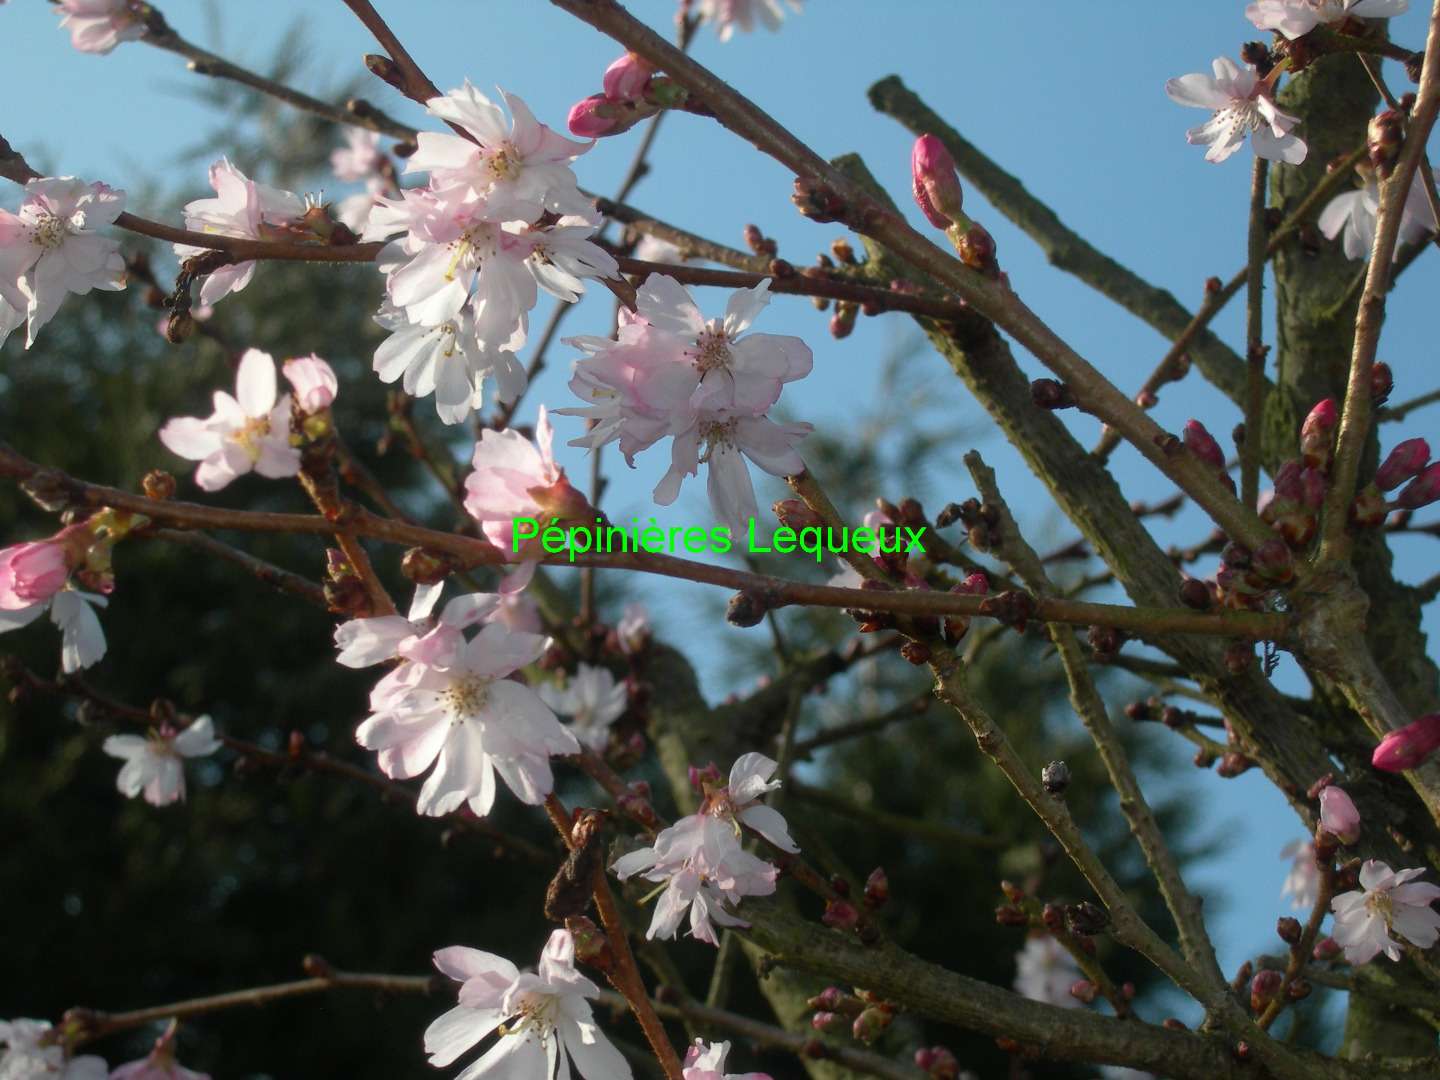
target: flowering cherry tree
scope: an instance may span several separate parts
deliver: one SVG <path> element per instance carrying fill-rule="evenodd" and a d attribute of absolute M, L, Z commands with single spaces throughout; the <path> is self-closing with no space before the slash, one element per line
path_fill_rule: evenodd
<path fill-rule="evenodd" d="M 445 1076 L 592 1080 L 754 1080 L 757 1049 L 778 1073 L 958 1080 L 968 1062 L 929 1031 L 979 1033 L 1019 1076 L 1036 1062 L 1116 1076 L 1395 1078 L 1435 1075 L 1440 918 L 1440 680 L 1419 623 L 1440 582 L 1397 582 L 1387 542 L 1396 532 L 1434 532 L 1440 467 L 1423 435 L 1390 432 L 1437 393 L 1390 404 L 1395 388 L 1426 378 L 1424 363 L 1377 359 L 1390 287 L 1440 236 L 1440 200 L 1426 146 L 1440 108 L 1440 0 L 1420 52 L 1389 38 L 1407 0 L 1235 0 L 1236 54 L 1147 90 L 1210 115 L 1183 134 L 1216 167 L 1252 167 L 1245 266 L 1188 310 L 1073 233 L 895 76 L 870 87 L 871 104 L 909 129 L 917 228 L 856 157 L 808 145 L 688 53 L 704 27 L 738 50 L 749 32 L 811 15 L 798 0 L 683 0 L 673 44 L 613 0 L 550 0 L 622 50 L 565 118 L 537 116 L 517 88 L 436 87 L 371 0 L 342 1 L 377 43 L 365 66 L 412 104 L 414 127 L 357 98 L 338 106 L 200 49 L 142 0 L 56 0 L 60 26 L 80 52 L 156 47 L 338 128 L 326 152 L 336 180 L 365 188 L 337 202 L 262 182 L 222 156 L 184 188 L 215 193 L 142 218 L 107 181 L 43 175 L 0 136 L 0 169 L 17 209 L 0 209 L 0 339 L 30 350 L 104 292 L 144 283 L 169 343 L 207 336 L 231 358 L 233 374 L 145 432 L 170 458 L 199 463 L 190 481 L 157 467 L 132 491 L 115 475 L 80 476 L 0 442 L 0 474 L 56 523 L 0 548 L 0 631 L 29 636 L 45 613 L 62 633 L 53 675 L 17 660 L 4 668 L 16 695 L 72 703 L 131 810 L 185 820 L 188 774 L 224 791 L 219 762 L 323 774 L 381 793 L 389 807 L 543 868 L 549 887 L 468 889 L 552 924 L 538 955 L 512 937 L 428 945 L 436 972 L 353 973 L 307 955 L 304 978 L 103 1013 L 87 1001 L 57 1016 L 0 1022 L 0 1077 L 192 1077 L 181 1036 L 219 1010 L 353 990 L 434 1000 L 428 1027 L 392 1031 Z M 300 719 L 283 750 L 233 730 L 220 700 L 190 714 L 165 698 L 128 702 L 106 688 L 144 647 L 183 668 L 190 627 L 107 643 L 103 619 L 127 603 L 127 555 L 154 542 L 181 547 L 325 615 L 334 665 L 365 681 L 365 704 L 323 750 Z M 1043 483 L 1076 536 L 1063 553 L 1041 556 L 1022 532 L 997 474 L 972 450 L 952 502 L 933 516 L 890 482 L 862 491 L 825 456 L 825 426 L 791 418 L 789 384 L 844 381 L 815 355 L 837 345 L 767 331 L 767 308 L 804 298 L 830 310 L 829 337 L 843 340 L 861 316 L 913 321 Z M 943 848 L 995 838 L 885 809 L 904 780 L 860 806 L 805 760 L 822 747 L 868 739 L 931 707 L 973 737 L 1005 815 L 1047 835 L 993 873 L 991 947 L 1014 959 L 1008 986 L 933 961 L 944 927 L 915 928 L 889 873 L 822 839 L 826 809 Z M 1210 786 L 1257 768 L 1297 815 L 1285 890 L 1254 922 L 1275 921 L 1276 948 L 1226 972 L 1154 777 L 1136 765 L 1132 726 L 1152 720 L 1195 745 Z M 628 203 L 662 119 L 717 126 L 794 177 L 788 211 L 847 232 L 813 268 L 800 270 L 752 223 L 742 251 L 712 239 L 705 213 L 671 226 Z M 1172 343 L 1138 389 L 1077 351 L 1024 298 L 967 188 Z M 762 684 L 714 706 L 697 691 L 696 665 L 715 663 L 710 641 L 668 641 L 647 615 L 596 590 L 598 573 L 690 581 L 727 590 L 733 627 L 769 626 L 773 648 Z M 353 379 L 300 343 L 242 340 L 254 321 L 226 319 L 283 264 L 335 264 L 364 272 L 365 368 Z M 1060 761 L 976 677 L 1004 641 L 1044 642 L 1029 658 L 1062 681 L 1089 744 Z M 349 399 L 375 400 L 384 384 L 387 433 L 424 465 L 452 522 L 417 515 L 355 452 Z M 611 443 L 666 507 L 704 469 L 711 521 L 669 532 L 612 519 L 603 484 Z M 861 671 L 925 675 L 923 698 L 865 717 L 862 693 L 809 736 L 809 700 Z M 1204 378 L 1228 398 L 1233 414 L 1164 431 L 1150 411 L 1168 384 Z M 600 139 L 637 141 L 635 168 L 614 200 L 585 190 L 586 156 Z M 1320 987 L 1347 1009 L 1344 1046 L 1305 1040 L 1299 1012 Z M 782 574 L 726 555 L 757 532 L 820 565 Z M 1215 531 L 1187 550 L 1162 548 L 1150 520 L 1187 504 Z M 1143 458 L 1162 503 L 1129 503 L 1109 466 L 1122 442 Z M 528 401 L 548 350 L 565 348 L 571 368 L 564 400 Z M 829 618 L 840 638 L 803 655 L 780 613 Z M 320 538 L 302 572 L 251 550 L 272 537 Z M 1101 677 L 1107 666 L 1152 682 L 1154 694 L 1118 709 Z M 1246 341 L 1238 353 L 1207 327 L 1243 291 Z M 557 334 L 584 294 L 614 296 L 614 317 Z M 730 979 L 747 962 L 768 1016 L 730 1007 Z M 1310 697 L 1282 693 L 1271 680 L 1282 652 L 1303 672 Z M 556 462 L 556 437 L 591 456 L 588 488 Z M 120 1035 L 140 1030 L 154 1049 L 109 1072 Z M 761 511 L 752 467 L 787 484 L 790 496 Z M 428 397 L 444 435 L 432 440 L 411 406 Z M 1083 806 L 1125 830 L 1118 855 Z M 1091 560 L 1098 573 L 1066 580 L 1056 562 Z M 547 328 L 531 332 L 542 292 L 556 303 Z M 1011 341 L 1049 370 L 1024 377 Z M 1265 280 L 1276 283 L 1276 325 L 1266 330 Z M 1166 1015 L 1179 998 L 1201 1019 L 1192 1027 Z M 544 822 L 549 848 L 515 822 Z"/>

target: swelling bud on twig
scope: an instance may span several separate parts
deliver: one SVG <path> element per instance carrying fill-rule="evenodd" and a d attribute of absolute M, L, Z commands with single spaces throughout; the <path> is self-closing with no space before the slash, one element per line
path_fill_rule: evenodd
<path fill-rule="evenodd" d="M 1393 374 L 1389 365 L 1379 360 L 1371 366 L 1371 394 L 1372 404 L 1378 407 L 1386 402 L 1393 389 Z"/>
<path fill-rule="evenodd" d="M 1300 448 L 1304 467 L 1328 472 L 1333 450 L 1335 432 L 1339 417 L 1337 405 L 1333 398 L 1326 398 L 1316 404 L 1303 422 L 1300 434 Z"/>
<path fill-rule="evenodd" d="M 1333 785 L 1324 788 L 1319 794 L 1321 827 L 1336 836 L 1346 845 L 1354 844 L 1358 840 L 1361 829 L 1360 815 L 1352 800 L 1344 790 Z"/>
<path fill-rule="evenodd" d="M 1032 401 L 1037 407 L 1053 411 L 1075 407 L 1077 403 L 1072 392 L 1066 384 L 1051 378 L 1042 378 L 1032 381 L 1030 389 Z"/>
<path fill-rule="evenodd" d="M 1105 929 L 1110 923 L 1110 916 L 1106 910 L 1088 901 L 1084 901 L 1068 905 L 1064 909 L 1065 923 L 1071 933 L 1087 937 L 1096 935 Z"/>
<path fill-rule="evenodd" d="M 1267 969 L 1256 973 L 1250 982 L 1250 1004 L 1253 1012 L 1260 1013 L 1278 996 L 1284 978 L 1279 971 Z"/>
<path fill-rule="evenodd" d="M 1041 775 L 1042 784 L 1047 792 L 1054 796 L 1062 796 L 1070 784 L 1071 774 L 1068 765 L 1063 761 L 1052 761 L 1043 767 Z"/>
<path fill-rule="evenodd" d="M 1399 156 L 1404 140 L 1404 115 L 1396 110 L 1388 109 L 1371 118 L 1367 127 L 1366 149 L 1368 160 L 1382 180 L 1389 177 Z"/>
<path fill-rule="evenodd" d="M 1303 931 L 1302 926 L 1298 919 L 1290 916 L 1284 916 L 1277 919 L 1276 931 L 1281 940 L 1288 944 L 1293 945 L 1300 941 Z"/>
<path fill-rule="evenodd" d="M 1199 420 L 1191 419 L 1186 424 L 1183 431 L 1183 442 L 1187 450 L 1201 460 L 1217 469 L 1225 468 L 1225 455 L 1219 444 Z"/>
<path fill-rule="evenodd" d="M 1396 500 L 1396 505 L 1403 509 L 1419 509 L 1440 499 L 1440 460 L 1430 464 L 1402 490 Z"/>
<path fill-rule="evenodd" d="M 1350 509 L 1350 520 L 1357 528 L 1373 528 L 1383 524 L 1388 514 L 1388 505 L 1382 491 L 1372 483 L 1361 489 L 1352 501 Z"/>
<path fill-rule="evenodd" d="M 941 141 L 935 135 L 925 134 L 917 138 L 912 150 L 912 178 L 915 201 L 928 221 L 937 228 L 948 229 L 953 224 L 969 224 L 963 210 L 963 192 L 953 159 Z"/>
<path fill-rule="evenodd" d="M 953 1053 L 943 1045 L 915 1050 L 914 1061 L 916 1067 L 929 1074 L 933 1080 L 957 1080 L 959 1073 L 958 1061 Z"/>
<path fill-rule="evenodd" d="M 881 907 L 888 901 L 890 894 L 888 876 L 882 867 L 876 867 L 867 878 L 864 886 L 863 895 L 864 901 L 867 907 L 874 909 Z"/>
<path fill-rule="evenodd" d="M 613 102 L 636 102 L 643 98 L 646 85 L 656 69 L 654 65 L 633 52 L 626 52 L 623 56 L 611 63 L 603 75 L 602 84 L 604 97 Z"/>
<path fill-rule="evenodd" d="M 1389 732 L 1375 749 L 1372 758 L 1372 766 L 1385 771 L 1398 772 L 1416 768 L 1440 747 L 1440 713 L 1426 715 L 1399 729 Z"/>
<path fill-rule="evenodd" d="M 1384 492 L 1389 492 L 1422 472 L 1430 458 L 1430 449 L 1425 438 L 1413 438 L 1401 442 L 1394 447 L 1377 470 L 1374 479 L 1374 485 Z"/>

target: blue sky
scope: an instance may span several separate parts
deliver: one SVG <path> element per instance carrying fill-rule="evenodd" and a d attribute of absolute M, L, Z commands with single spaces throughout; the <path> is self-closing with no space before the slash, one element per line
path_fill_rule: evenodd
<path fill-rule="evenodd" d="M 1197 303 L 1206 276 L 1228 276 L 1243 263 L 1250 153 L 1211 166 L 1183 135 L 1200 115 L 1169 103 L 1161 89 L 1169 76 L 1200 70 L 1258 34 L 1242 16 L 1243 3 L 1099 5 L 1030 0 L 1021 19 L 1013 1 L 815 0 L 778 34 L 739 35 L 726 45 L 702 31 L 694 53 L 825 155 L 857 150 L 888 189 L 907 206 L 910 135 L 869 108 L 864 93 L 874 80 L 898 71 L 926 101 L 1100 248 L 1188 303 Z M 45 0 L 14 0 L 0 9 L 0 101 L 7 102 L 0 130 L 40 168 L 133 187 L 161 171 L 178 183 L 176 156 L 212 130 L 215 117 L 184 92 L 194 81 L 177 57 L 133 43 L 102 59 L 73 51 Z M 520 93 L 541 119 L 559 128 L 570 103 L 593 92 L 617 47 L 541 0 L 381 0 L 377 6 L 442 89 L 470 80 Z M 742 225 L 755 221 L 797 265 L 808 263 L 841 229 L 812 225 L 793 212 L 788 173 L 710 121 L 681 115 L 668 121 L 651 159 L 656 169 L 631 200 L 658 216 L 739 247 Z M 1274 853 L 1300 830 L 1291 812 L 1256 771 L 1233 782 L 1198 774 L 1188 783 L 1198 801 L 1221 796 L 1216 826 L 1231 835 L 1225 858 L 1195 872 L 1197 881 L 1224 894 L 1225 911 L 1216 920 L 1227 969 L 1256 948 L 1270 949 L 1284 868 Z M 966 209 L 991 229 L 1015 288 L 1073 345 L 1125 389 L 1137 388 L 1167 347 L 1158 335 L 1048 264 L 1032 243 L 972 194 Z M 914 333 L 900 316 L 861 320 L 852 337 L 835 343 L 807 300 L 779 298 L 760 319 L 758 330 L 803 335 L 815 350 L 815 373 L 782 399 L 791 415 L 842 432 L 861 404 L 885 393 L 880 361 Z M 162 8 L 179 32 L 238 61 L 258 64 L 300 16 L 311 32 L 313 87 L 352 76 L 374 44 L 339 2 L 260 0 L 218 5 L 220 37 L 210 38 L 210 5 L 174 0 Z M 905 360 L 946 417 L 974 434 L 1038 546 L 1070 537 L 1023 466 L 936 356 L 924 349 Z M 1380 353 L 1396 369 L 1396 401 L 1433 387 L 1433 341 L 1422 324 L 1422 298 L 1434 294 L 1440 269 L 1431 257 L 1413 267 L 1395 293 Z M 667 462 L 661 449 L 641 458 L 636 473 L 613 469 L 609 511 L 617 519 L 654 513 L 667 525 L 709 520 L 702 481 L 690 481 L 678 504 L 660 513 L 648 499 Z M 720 648 L 738 631 L 716 622 L 713 592 L 668 582 L 649 590 L 663 632 Z M 1163 396 L 1155 418 L 1172 431 L 1197 415 L 1219 435 L 1238 417 L 1194 376 Z M 639 131 L 603 142 L 576 164 L 583 187 L 612 191 L 632 155 Z M 931 508 L 973 493 L 957 459 L 934 462 L 918 495 Z M 1151 500 L 1169 495 L 1168 484 L 1134 453 L 1122 448 L 1114 465 L 1129 497 Z M 566 353 L 561 349 L 528 404 L 568 405 Z M 568 333 L 605 333 L 611 302 L 602 291 L 569 317 Z M 1432 572 L 1434 553 L 1411 537 L 1398 543 L 1398 571 L 1411 581 Z M 1418 9 L 1392 21 L 1392 36 L 1413 48 L 1423 44 L 1424 21 Z M 631 9 L 664 32 L 674 11 L 673 0 L 635 0 Z M 415 109 L 375 81 L 370 98 L 411 123 L 424 123 Z M 1163 540 L 1191 542 L 1207 528 L 1191 511 L 1165 527 Z M 1438 407 L 1385 434 L 1386 443 L 1434 431 Z M 1240 341 L 1241 304 L 1217 319 L 1216 329 L 1233 344 Z M 589 473 L 578 452 L 567 448 L 561 458 L 576 477 Z M 1086 445 L 1094 441 L 1095 422 L 1068 414 Z M 187 165 L 196 197 L 206 192 L 202 167 Z M 1305 691 L 1292 666 L 1279 673 L 1286 690 Z M 701 304 L 718 315 L 725 297 L 706 289 Z M 4 363 L 24 363 L 17 340 L 5 348 Z M 731 690 L 705 671 L 712 697 Z M 766 481 L 758 491 L 763 506 L 777 485 Z M 1173 752 L 1188 760 L 1190 745 L 1176 739 Z M 579 433 L 561 422 L 560 439 Z"/>

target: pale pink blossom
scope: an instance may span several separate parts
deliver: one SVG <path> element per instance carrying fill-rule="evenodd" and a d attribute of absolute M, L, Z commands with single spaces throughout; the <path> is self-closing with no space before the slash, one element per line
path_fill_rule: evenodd
<path fill-rule="evenodd" d="M 1256 156 L 1297 165 L 1304 161 L 1308 147 L 1292 130 L 1299 120 L 1275 107 L 1268 84 L 1261 81 L 1253 65 L 1242 68 L 1229 58 L 1221 57 L 1213 61 L 1213 76 L 1197 73 L 1168 80 L 1165 87 L 1166 94 L 1178 104 L 1213 110 L 1210 120 L 1187 131 L 1187 142 L 1209 146 L 1205 159 L 1217 163 L 1230 157 L 1250 134 Z"/>
<path fill-rule="evenodd" d="M 376 349 L 373 368 L 383 383 L 401 382 L 406 393 L 419 398 L 434 394 L 436 413 L 445 424 L 461 423 L 484 403 L 483 382 L 487 376 L 495 381 L 497 400 L 507 404 L 515 400 L 527 385 L 525 370 L 512 350 L 483 349 L 474 334 L 473 317 L 467 309 L 435 326 L 410 322 L 403 311 L 388 305 L 374 318 L 393 333 Z"/>
<path fill-rule="evenodd" d="M 475 445 L 472 458 L 473 471 L 466 479 L 464 504 L 468 513 L 480 523 L 485 537 L 513 559 L 517 557 L 514 547 L 512 521 L 520 517 L 540 518 L 545 512 L 536 499 L 542 490 L 552 487 L 563 479 L 563 471 L 556 465 L 553 455 L 553 432 L 546 409 L 540 406 L 534 442 L 512 430 L 485 430 Z"/>
<path fill-rule="evenodd" d="M 1278 31 L 1290 40 L 1303 36 L 1318 26 L 1338 22 L 1348 17 L 1369 18 L 1390 18 L 1404 13 L 1409 7 L 1409 0 L 1256 0 L 1246 6 L 1245 15 L 1258 28 Z"/>
<path fill-rule="evenodd" d="M 698 0 L 693 9 L 696 17 L 713 25 L 721 41 L 728 41 L 737 29 L 747 33 L 755 28 L 757 21 L 771 31 L 776 31 L 781 27 L 784 17 L 784 9 L 779 0 Z M 790 9 L 798 13 L 802 10 L 801 0 L 788 0 Z"/>
<path fill-rule="evenodd" d="M 772 1080 L 767 1073 L 728 1074 L 725 1070 L 725 1064 L 731 1045 L 727 1040 L 708 1045 L 698 1036 L 687 1049 L 683 1065 L 683 1080 Z"/>
<path fill-rule="evenodd" d="M 652 635 L 648 610 L 643 604 L 631 603 L 624 610 L 620 619 L 615 628 L 617 642 L 621 651 L 627 655 L 635 655 L 642 651 L 648 643 Z"/>
<path fill-rule="evenodd" d="M 634 102 L 642 99 L 647 83 L 656 70 L 653 64 L 633 52 L 627 52 L 609 65 L 602 78 L 603 95 L 612 102 Z"/>
<path fill-rule="evenodd" d="M 209 181 L 217 196 L 192 201 L 184 207 L 186 229 L 215 235 L 264 240 L 283 239 L 301 230 L 301 223 L 309 207 L 306 200 L 297 194 L 251 180 L 223 156 L 209 169 Z M 202 304 L 213 304 L 230 293 L 244 289 L 253 277 L 256 262 L 248 261 L 222 267 L 206 276 L 200 290 L 199 299 Z M 175 252 L 181 260 L 204 253 L 207 249 L 176 243 Z"/>
<path fill-rule="evenodd" d="M 1292 865 L 1282 886 L 1282 897 L 1289 897 L 1294 910 L 1309 910 L 1313 908 L 1319 895 L 1320 873 L 1316 860 L 1313 840 L 1294 840 L 1281 849 L 1280 856 L 1292 860 Z"/>
<path fill-rule="evenodd" d="M 379 148 L 380 134 L 367 129 L 348 127 L 345 131 L 347 145 L 332 151 L 330 159 L 332 170 L 337 179 L 346 182 L 365 181 L 379 174 L 386 155 Z"/>
<path fill-rule="evenodd" d="M 1320 827 L 1336 836 L 1343 844 L 1354 844 L 1359 837 L 1361 829 L 1361 821 L 1359 813 L 1353 801 L 1344 790 L 1334 785 L 1328 785 L 1319 793 L 1320 811 Z"/>
<path fill-rule="evenodd" d="M 0 1045 L 5 1048 L 0 1054 L 0 1078 L 7 1080 L 107 1080 L 109 1070 L 103 1058 L 92 1055 L 68 1058 L 51 1024 L 45 1020 L 18 1019 L 10 1021 L 0 1021 Z"/>
<path fill-rule="evenodd" d="M 447 1067 L 499 1029 L 500 1037 L 460 1075 L 465 1080 L 569 1080 L 572 1065 L 583 1080 L 631 1080 L 629 1065 L 596 1024 L 588 1000 L 599 996 L 598 986 L 575 968 L 574 942 L 569 930 L 553 930 L 541 955 L 537 973 L 522 972 L 501 956 L 458 945 L 434 953 L 436 969 L 460 983 L 458 1005 L 434 1021 L 425 1031 L 424 1042 L 431 1066 Z"/>
<path fill-rule="evenodd" d="M 310 414 L 326 409 L 331 405 L 338 391 L 338 380 L 331 366 L 316 354 L 289 359 L 282 365 L 282 372 L 293 388 L 296 401 L 303 412 Z"/>
<path fill-rule="evenodd" d="M 142 10 L 144 5 L 133 0 L 57 0 L 57 8 L 62 14 L 59 27 L 69 31 L 73 47 L 80 51 L 106 55 L 121 42 L 139 39 L 146 33 Z"/>
<path fill-rule="evenodd" d="M 644 261 L 682 265 L 699 261 L 686 256 L 676 244 L 648 234 L 641 236 L 633 251 L 633 258 Z"/>
<path fill-rule="evenodd" d="M 555 214 L 594 217 L 593 203 L 579 193 L 570 163 L 592 145 L 568 140 L 537 120 L 520 97 L 500 91 L 512 119 L 507 123 L 504 112 L 467 81 L 462 87 L 427 102 L 429 114 L 464 128 L 474 140 L 449 132 L 421 131 L 417 136 L 417 151 L 407 160 L 405 172 L 429 171 L 436 187 L 466 187 L 500 209 L 498 218 L 533 221 L 545 210 Z"/>
<path fill-rule="evenodd" d="M 217 491 L 252 470 L 267 478 L 283 478 L 299 474 L 302 455 L 292 443 L 290 395 L 278 397 L 274 358 L 258 349 L 248 349 L 243 356 L 237 369 L 236 396 L 217 390 L 213 398 L 215 410 L 209 418 L 181 417 L 170 420 L 159 432 L 160 441 L 177 456 L 201 462 L 195 476 L 197 484 L 205 491 Z"/>
<path fill-rule="evenodd" d="M 99 235 L 97 230 L 113 223 L 125 206 L 125 193 L 99 182 L 89 183 L 73 177 L 35 178 L 25 184 L 23 201 L 16 213 L 0 209 L 0 297 L 10 310 L 0 313 L 0 342 L 17 324 L 11 311 L 23 313 L 27 321 L 26 349 L 32 345 L 40 329 L 54 316 L 67 293 L 84 294 L 96 288 L 113 291 L 125 288 L 125 268 L 117 240 Z"/>
<path fill-rule="evenodd" d="M 24 627 L 48 611 L 51 619 L 62 632 L 62 670 L 68 674 L 90 667 L 102 659 L 106 651 L 106 642 L 102 628 L 93 608 L 109 605 L 106 597 L 68 587 L 53 594 L 49 599 L 17 609 L 0 608 L 0 633 Z"/>
<path fill-rule="evenodd" d="M 1073 956 L 1049 933 L 1027 938 L 1024 946 L 1016 957 L 1015 991 L 1025 997 L 1064 1008 L 1078 1007 L 1080 1002 L 1069 993 L 1069 987 L 1083 975 Z"/>
<path fill-rule="evenodd" d="M 1366 860 L 1360 871 L 1361 890 L 1348 892 L 1334 898 L 1331 903 L 1334 919 L 1333 938 L 1344 950 L 1346 960 L 1353 965 L 1365 964 L 1382 951 L 1392 960 L 1398 961 L 1403 954 L 1402 945 L 1389 936 L 1392 932 L 1420 949 L 1429 949 L 1440 937 L 1440 916 L 1431 905 L 1440 897 L 1440 886 L 1413 880 L 1425 872 L 1424 867 L 1395 871 L 1379 860 Z"/>
<path fill-rule="evenodd" d="M 212 719 L 202 715 L 182 731 L 165 730 L 153 731 L 147 736 L 129 735 L 112 735 L 101 745 L 104 753 L 125 761 L 117 777 L 117 789 L 129 799 L 143 794 L 145 801 L 159 808 L 185 799 L 187 793 L 182 759 L 209 756 L 223 745 L 214 735 Z"/>
<path fill-rule="evenodd" d="M 493 621 L 467 642 L 440 632 L 411 654 L 418 656 L 383 677 L 370 696 L 372 714 L 355 732 L 360 745 L 379 752 L 380 769 L 395 779 L 409 779 L 435 766 L 420 792 L 416 811 L 438 817 L 466 804 L 478 815 L 486 815 L 494 802 L 497 772 L 521 801 L 536 806 L 554 789 L 549 757 L 579 753 L 579 743 L 531 688 L 506 677 L 539 659 L 550 642 L 543 636 L 513 632 Z"/>
<path fill-rule="evenodd" d="M 698 419 L 690 428 L 674 437 L 670 468 L 652 493 L 658 505 L 669 505 L 675 501 L 685 477 L 697 475 L 699 464 L 708 464 L 707 493 L 715 519 L 738 531 L 744 531 L 749 520 L 758 517 L 758 507 L 746 459 L 772 475 L 779 477 L 801 474 L 806 466 L 794 446 L 814 429 L 809 423 L 776 424 L 766 417 L 724 417 L 720 415 Z"/>
<path fill-rule="evenodd" d="M 65 584 L 76 561 L 76 554 L 58 537 L 50 540 L 29 542 L 0 549 L 0 610 L 18 610 L 50 600 Z"/>
<path fill-rule="evenodd" d="M 1341 236 L 1342 248 L 1347 258 L 1367 261 L 1372 251 L 1379 208 L 1379 184 L 1372 174 L 1361 188 L 1335 196 L 1325 207 L 1317 220 L 1318 227 L 1329 240 Z M 1402 244 L 1412 244 L 1437 229 L 1424 189 L 1424 174 L 1417 169 L 1402 209 L 1399 238 L 1393 258 L 1399 258 Z"/>
<path fill-rule="evenodd" d="M 557 714 L 570 718 L 569 728 L 581 743 L 598 753 L 602 753 L 608 744 L 611 725 L 624 713 L 628 705 L 628 692 L 624 682 L 617 682 L 609 670 L 580 662 L 575 673 L 568 678 L 563 688 L 547 683 L 538 688 L 540 696 Z"/>

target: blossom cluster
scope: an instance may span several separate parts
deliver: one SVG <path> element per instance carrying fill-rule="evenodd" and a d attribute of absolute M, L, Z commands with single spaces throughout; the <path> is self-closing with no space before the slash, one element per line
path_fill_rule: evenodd
<path fill-rule="evenodd" d="M 542 289 L 565 302 L 575 302 L 583 291 L 583 278 L 617 276 L 615 259 L 591 241 L 601 218 L 578 189 L 570 163 L 590 146 L 563 137 L 538 121 L 519 97 L 501 92 L 510 117 L 469 83 L 428 103 L 428 112 L 465 133 L 420 132 L 417 151 L 407 160 L 406 172 L 428 172 L 427 186 L 402 190 L 396 198 L 377 194 L 362 235 L 368 240 L 390 240 L 378 262 L 387 279 L 387 299 L 376 320 L 392 334 L 376 353 L 375 368 L 383 381 L 399 381 L 414 396 L 434 394 L 437 411 L 445 423 L 458 423 L 481 405 L 483 379 L 494 378 L 501 402 L 513 401 L 526 384 L 515 354 L 527 340 L 528 316 Z"/>
<path fill-rule="evenodd" d="M 592 430 L 572 443 L 594 449 L 614 441 L 632 468 L 635 456 L 663 439 L 671 439 L 671 466 L 654 490 L 655 502 L 667 506 L 675 500 L 685 477 L 696 475 L 700 463 L 708 464 L 708 494 L 716 518 L 739 532 L 758 509 L 745 458 L 773 476 L 799 474 L 805 465 L 794 447 L 813 427 L 804 423 L 777 423 L 767 415 L 780 398 L 784 385 L 810 373 L 812 350 L 798 337 L 746 332 L 769 301 L 768 281 L 732 294 L 723 318 L 706 319 L 686 288 L 667 274 L 651 274 L 638 290 L 636 311 L 621 311 L 615 339 L 589 336 L 566 339 L 587 354 L 576 363 L 569 387 L 587 406 L 557 411 L 589 418 Z"/>
<path fill-rule="evenodd" d="M 746 851 L 741 844 L 741 825 L 749 827 L 784 853 L 799 853 L 781 813 L 759 801 L 765 793 L 779 788 L 779 781 L 770 780 L 778 763 L 754 751 L 741 756 L 732 766 L 726 786 L 713 786 L 710 777 L 702 778 L 705 797 L 699 810 L 659 832 L 652 845 L 624 855 L 611 866 L 621 881 L 637 875 L 663 886 L 646 938 L 673 938 L 688 909 L 691 935 L 712 945 L 719 945 L 714 926 L 746 926 L 731 910 L 744 896 L 766 896 L 775 892 L 778 870 L 774 865 Z"/>

